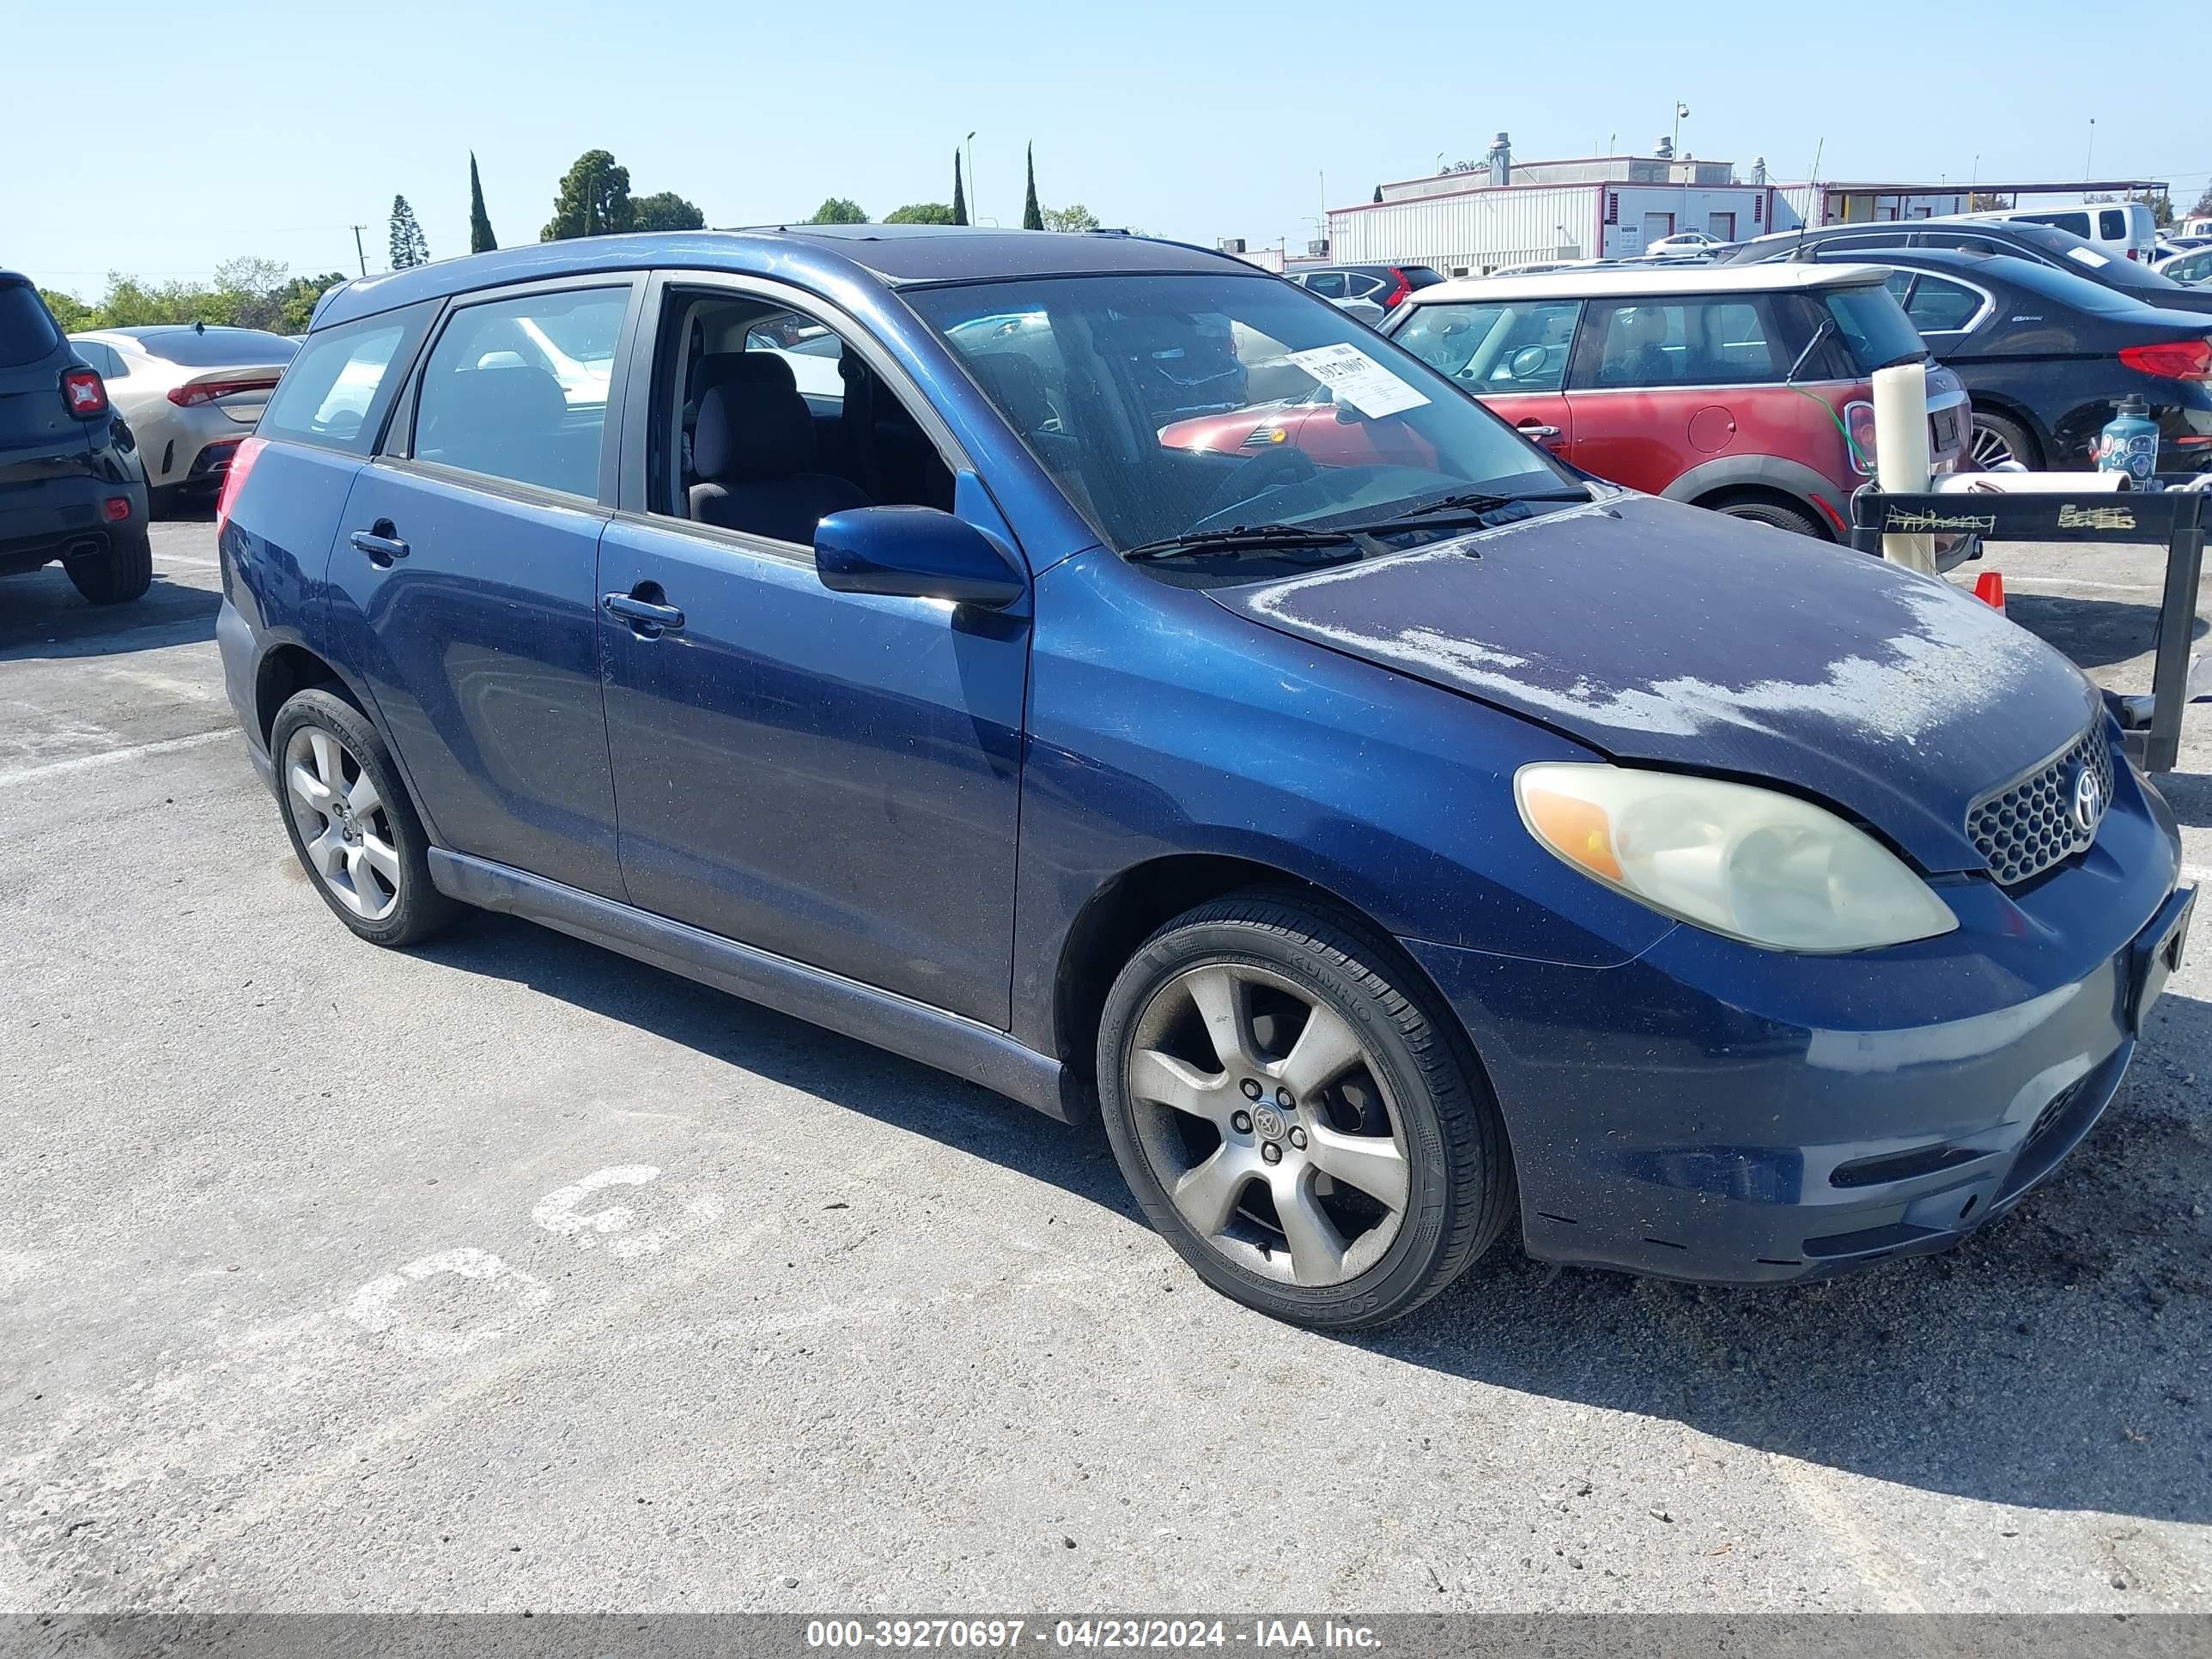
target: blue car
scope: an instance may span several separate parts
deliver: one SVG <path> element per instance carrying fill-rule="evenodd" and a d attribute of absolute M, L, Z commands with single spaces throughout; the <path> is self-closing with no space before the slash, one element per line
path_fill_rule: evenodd
<path fill-rule="evenodd" d="M 2083 675 L 1994 611 L 1897 567 L 1589 481 L 1525 441 L 1425 363 L 1305 291 L 1214 252 L 1131 236 L 864 226 L 592 238 L 507 251 L 357 281 L 330 297 L 225 487 L 220 639 L 230 697 L 296 852 L 331 911 L 363 940 L 408 945 L 471 905 L 518 915 L 939 1066 L 1070 1121 L 1097 1113 L 1146 1214 L 1208 1284 L 1283 1320 L 1346 1329 L 1399 1316 L 1451 1282 L 1515 1220 L 1533 1256 L 1715 1282 L 1789 1281 L 1952 1243 L 2008 1210 L 2087 1134 L 2113 1095 L 2186 929 L 2175 823 Z M 1254 407 L 1283 411 L 1220 452 L 1161 439 L 1174 422 Z"/>

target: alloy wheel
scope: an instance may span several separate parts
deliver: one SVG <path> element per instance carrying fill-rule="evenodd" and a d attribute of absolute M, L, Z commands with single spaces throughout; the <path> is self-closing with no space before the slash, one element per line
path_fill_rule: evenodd
<path fill-rule="evenodd" d="M 1123 1072 L 1139 1145 L 1177 1213 L 1216 1250 L 1246 1270 L 1300 1288 L 1340 1285 L 1372 1268 L 1400 1233 L 1407 1202 L 1409 1172 L 1403 1124 L 1379 1066 L 1350 1021 L 1288 977 L 1255 964 L 1212 961 L 1182 971 L 1156 990 L 1133 1024 Z"/>
<path fill-rule="evenodd" d="M 292 733 L 283 757 L 285 795 L 307 863 L 328 891 L 352 914 L 367 921 L 380 921 L 396 910 L 400 899 L 401 866 L 389 812 L 369 772 L 335 734 L 319 726 L 303 725 Z"/>
<path fill-rule="evenodd" d="M 2019 459 L 2007 438 L 2001 433 L 1977 420 L 1972 424 L 1971 453 L 1975 462 L 1984 470 L 1990 470 L 2015 462 Z"/>

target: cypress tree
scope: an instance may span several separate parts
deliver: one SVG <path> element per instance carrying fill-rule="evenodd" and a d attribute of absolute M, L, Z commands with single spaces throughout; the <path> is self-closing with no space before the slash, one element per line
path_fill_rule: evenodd
<path fill-rule="evenodd" d="M 471 213 L 471 237 L 470 250 L 471 253 L 495 251 L 498 246 L 488 217 L 482 191 L 476 158 L 471 151 L 470 155 Z"/>
<path fill-rule="evenodd" d="M 1027 147 L 1027 182 L 1023 224 L 1024 229 L 1040 230 L 1045 228 L 1038 198 L 1035 179 L 1033 143 Z"/>
<path fill-rule="evenodd" d="M 960 152 L 956 146 L 955 162 L 955 185 L 951 205 L 952 222 L 960 226 L 969 223 L 963 187 Z"/>

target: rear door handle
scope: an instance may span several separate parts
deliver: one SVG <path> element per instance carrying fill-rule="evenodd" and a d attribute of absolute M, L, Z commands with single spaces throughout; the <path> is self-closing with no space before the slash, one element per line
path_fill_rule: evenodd
<path fill-rule="evenodd" d="M 677 607 L 645 599 L 632 593 L 611 592 L 603 596 L 602 605 L 610 614 L 627 621 L 640 637 L 651 638 L 682 630 L 685 623 L 684 612 Z"/>
<path fill-rule="evenodd" d="M 389 520 L 379 520 L 374 530 L 353 532 L 349 538 L 352 545 L 380 567 L 388 567 L 396 561 L 409 556 L 410 544 L 390 533 L 395 528 Z"/>
<path fill-rule="evenodd" d="M 1561 429 L 1557 427 L 1532 421 L 1518 423 L 1516 429 L 1523 436 L 1540 441 L 1558 439 L 1561 434 Z"/>

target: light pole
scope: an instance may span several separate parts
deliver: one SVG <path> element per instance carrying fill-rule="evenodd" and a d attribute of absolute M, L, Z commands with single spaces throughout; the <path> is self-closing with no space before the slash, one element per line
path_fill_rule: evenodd
<path fill-rule="evenodd" d="M 970 222 L 975 222 L 979 220 L 977 188 L 975 169 L 973 159 L 973 140 L 976 134 L 972 130 L 963 141 L 967 149 L 968 172 L 968 210 Z"/>
<path fill-rule="evenodd" d="M 2085 185 L 2089 181 L 2093 171 L 2095 118 L 2093 115 L 2088 119 L 2087 149 L 2085 155 L 2084 179 Z"/>
<path fill-rule="evenodd" d="M 1670 165 L 1681 167 L 1680 130 L 1682 120 L 1689 116 L 1692 112 L 1686 103 L 1678 100 L 1675 107 L 1675 116 L 1670 145 L 1671 152 Z M 1676 228 L 1677 233 L 1688 228 L 1682 222 L 1687 218 L 1690 171 L 1685 167 L 1682 171 L 1682 185 L 1680 210 Z"/>

